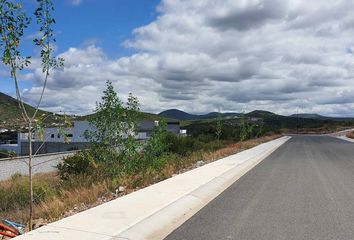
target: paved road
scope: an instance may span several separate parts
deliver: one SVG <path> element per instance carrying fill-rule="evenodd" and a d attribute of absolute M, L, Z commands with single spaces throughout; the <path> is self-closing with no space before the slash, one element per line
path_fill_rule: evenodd
<path fill-rule="evenodd" d="M 168 236 L 167 240 L 218 240 L 227 239 L 250 240 L 345 240 L 354 239 L 354 144 L 330 137 L 311 137 L 295 136 L 257 166 L 245 175 L 190 219 Z"/>
<path fill-rule="evenodd" d="M 35 157 L 33 161 L 33 174 L 40 173 L 44 173 L 49 172 L 56 171 L 56 166 L 61 162 L 64 157 L 72 155 L 74 153 L 63 152 L 65 153 L 50 154 L 40 155 Z M 27 163 L 28 161 L 28 157 L 18 157 L 12 160 L 0 160 L 0 181 L 10 178 L 13 174 L 18 173 L 25 175 L 28 175 L 28 167 Z"/>

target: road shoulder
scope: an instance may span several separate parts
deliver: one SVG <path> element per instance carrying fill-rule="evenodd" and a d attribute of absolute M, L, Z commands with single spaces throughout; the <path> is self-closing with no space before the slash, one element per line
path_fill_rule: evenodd
<path fill-rule="evenodd" d="M 176 176 L 138 191 L 104 204 L 53 223 L 35 230 L 15 239 L 41 240 L 48 239 L 56 240 L 67 239 L 84 239 L 88 240 L 105 239 L 162 239 L 188 219 L 243 175 L 255 166 L 288 140 L 291 137 L 284 137 L 259 145 L 253 148 L 208 164 Z"/>

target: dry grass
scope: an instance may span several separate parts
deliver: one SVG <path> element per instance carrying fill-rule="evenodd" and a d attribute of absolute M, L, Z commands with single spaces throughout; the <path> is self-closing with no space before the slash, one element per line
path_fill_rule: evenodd
<path fill-rule="evenodd" d="M 0 181 L 0 210 L 2 210 L 0 213 L 0 218 L 8 218 L 20 222 L 27 222 L 28 216 L 28 210 L 27 212 L 28 204 L 28 176 L 22 176 L 18 174 L 14 174 L 11 178 L 5 181 Z M 33 177 L 34 189 L 34 200 L 37 202 L 47 201 L 51 201 L 55 198 L 56 194 L 56 189 L 58 189 L 60 180 L 55 173 L 40 173 L 42 174 L 37 174 Z"/>
<path fill-rule="evenodd" d="M 63 216 L 71 215 L 70 209 L 74 209 L 77 211 L 81 211 L 95 205 L 98 200 L 99 199 L 107 194 L 112 195 L 108 188 L 108 182 L 103 182 L 101 183 L 92 185 L 88 188 L 83 188 L 83 187 L 69 191 L 63 191 L 58 199 L 57 197 L 52 201 L 42 203 L 36 206 L 35 212 L 37 217 L 39 217 L 50 220 L 55 220 Z"/>
<path fill-rule="evenodd" d="M 187 157 L 182 158 L 177 156 L 171 157 L 161 170 L 148 169 L 140 175 L 126 176 L 120 179 L 110 180 L 105 180 L 95 184 L 89 176 L 79 176 L 71 181 L 67 182 L 61 181 L 55 173 L 39 174 L 35 175 L 34 182 L 39 183 L 46 182 L 50 186 L 56 189 L 56 196 L 45 199 L 34 207 L 34 219 L 41 219 L 41 222 L 48 223 L 90 208 L 137 190 L 158 182 L 175 175 L 189 170 L 195 168 L 198 161 L 211 162 L 253 147 L 260 144 L 280 137 L 280 135 L 273 135 L 228 145 L 221 149 L 211 152 L 199 151 L 194 153 Z M 6 218 L 23 223 L 27 222 L 28 212 L 25 208 L 15 208 L 8 211 L 0 213 L 0 218 Z M 0 182 L 0 188 L 7 189 L 13 187 L 14 179 Z M 125 186 L 125 192 L 117 194 L 115 190 L 120 186 Z M 20 177 L 16 180 L 26 184 L 27 178 L 23 177 Z"/>
<path fill-rule="evenodd" d="M 173 166 L 167 165 L 167 169 L 172 168 L 174 173 L 181 173 L 189 170 L 195 168 L 198 161 L 203 161 L 209 163 L 220 159 L 240 152 L 254 147 L 258 145 L 275 139 L 281 137 L 281 135 L 270 135 L 272 136 L 267 136 L 255 139 L 245 141 L 236 143 L 230 144 L 225 147 L 215 151 L 207 152 L 198 152 L 183 160 L 186 164 L 185 168 L 179 169 L 173 168 Z M 170 175 L 172 171 L 170 169 Z"/>
<path fill-rule="evenodd" d="M 349 138 L 354 139 L 354 131 L 352 131 L 348 133 L 345 135 Z"/>
<path fill-rule="evenodd" d="M 353 126 L 339 126 L 331 125 L 328 125 L 317 128 L 308 128 L 302 129 L 304 128 L 294 129 L 283 129 L 280 131 L 284 134 L 315 134 L 313 135 L 320 134 L 329 134 L 338 132 L 346 130 L 353 128 Z"/>
<path fill-rule="evenodd" d="M 273 135 L 271 136 L 267 136 L 259 138 L 241 142 L 233 144 L 228 145 L 227 147 L 210 153 L 209 156 L 212 160 L 216 160 L 233 154 L 252 148 L 258 145 L 275 139 L 281 137 L 281 135 Z"/>
<path fill-rule="evenodd" d="M 44 219 L 45 222 L 50 222 L 89 208 L 103 202 L 113 199 L 115 196 L 110 190 L 112 183 L 111 181 L 102 181 L 101 183 L 93 184 L 84 184 L 75 188 L 65 186 L 55 173 L 47 173 L 45 174 L 39 174 L 35 175 L 33 181 L 35 185 L 41 186 L 43 182 L 47 183 L 46 187 L 50 187 L 55 194 L 52 195 L 34 206 L 34 219 Z M 13 205 L 11 209 L 6 209 L 0 213 L 0 218 L 5 218 L 22 223 L 26 223 L 28 219 L 28 212 L 27 207 Z M 27 191 L 28 179 L 24 176 L 18 176 L 17 179 L 11 179 L 0 182 L 0 189 L 9 192 L 15 187 L 20 185 L 26 187 L 21 191 Z M 28 193 L 24 192 L 22 195 L 27 198 Z M 4 200 L 0 199 L 0 203 Z"/>
<path fill-rule="evenodd" d="M 17 183 L 22 183 L 27 184 L 28 178 L 17 173 L 16 173 L 12 175 L 10 179 L 6 180 L 0 181 L 0 188 L 3 188 L 8 189 L 12 187 L 15 181 Z M 57 183 L 59 179 L 56 174 L 57 173 L 52 172 L 50 173 L 39 173 L 33 176 L 33 181 L 39 182 L 37 181 L 47 182 L 48 184 L 52 184 Z"/>

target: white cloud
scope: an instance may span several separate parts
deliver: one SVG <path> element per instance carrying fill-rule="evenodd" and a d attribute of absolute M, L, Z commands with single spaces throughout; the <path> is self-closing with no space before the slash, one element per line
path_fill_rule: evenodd
<path fill-rule="evenodd" d="M 354 30 L 351 10 L 354 6 L 354 2 L 347 0 L 330 1 L 302 0 L 283 1 L 279 0 L 205 0 L 201 1 L 177 0 L 163 0 L 158 8 L 160 14 L 155 21 L 134 30 L 134 38 L 126 41 L 125 46 L 135 48 L 138 54 L 118 59 L 109 59 L 99 47 L 89 44 L 82 48 L 72 48 L 61 54 L 66 60 L 64 71 L 55 72 L 50 79 L 44 105 L 50 110 L 62 109 L 71 112 L 86 113 L 92 109 L 101 94 L 106 80 L 112 80 L 120 93 L 125 96 L 131 91 L 140 98 L 143 110 L 156 112 L 168 108 L 178 108 L 197 113 L 214 111 L 220 108 L 226 111 L 234 111 L 262 109 L 284 114 L 294 113 L 299 106 L 302 111 L 334 115 L 338 114 L 354 116 L 354 80 L 353 36 Z M 32 99 L 40 91 L 35 87 L 24 94 L 28 99 Z M 40 83 L 39 70 L 32 77 Z"/>

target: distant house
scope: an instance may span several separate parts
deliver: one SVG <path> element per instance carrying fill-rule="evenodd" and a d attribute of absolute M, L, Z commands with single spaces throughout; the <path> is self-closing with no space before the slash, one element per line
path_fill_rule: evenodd
<path fill-rule="evenodd" d="M 139 130 L 138 139 L 140 139 L 142 140 L 150 138 L 151 135 L 154 127 L 159 125 L 159 121 L 152 121 L 144 120 L 140 122 L 139 126 Z M 180 123 L 179 121 L 169 120 L 165 123 L 167 123 L 167 131 L 171 132 L 175 134 L 181 134 Z"/>
<path fill-rule="evenodd" d="M 61 130 L 58 128 L 48 128 L 44 129 L 43 137 L 41 139 L 38 133 L 33 134 L 33 139 L 32 144 L 34 153 L 38 151 L 38 154 L 61 152 L 89 148 L 90 142 L 85 136 L 85 131 L 95 131 L 95 128 L 86 121 L 75 121 L 73 127 Z M 159 121 L 145 120 L 139 123 L 139 127 L 136 139 L 143 141 L 145 141 L 150 138 L 154 127 L 159 125 Z M 16 146 L 12 143 L 11 150 L 15 151 L 19 155 L 28 155 L 28 133 L 18 133 L 17 142 Z M 187 135 L 185 131 L 180 129 L 180 123 L 177 121 L 167 121 L 167 130 L 175 134 Z M 7 150 L 11 146 L 2 146 Z M 2 147 L 0 144 L 0 150 Z"/>

